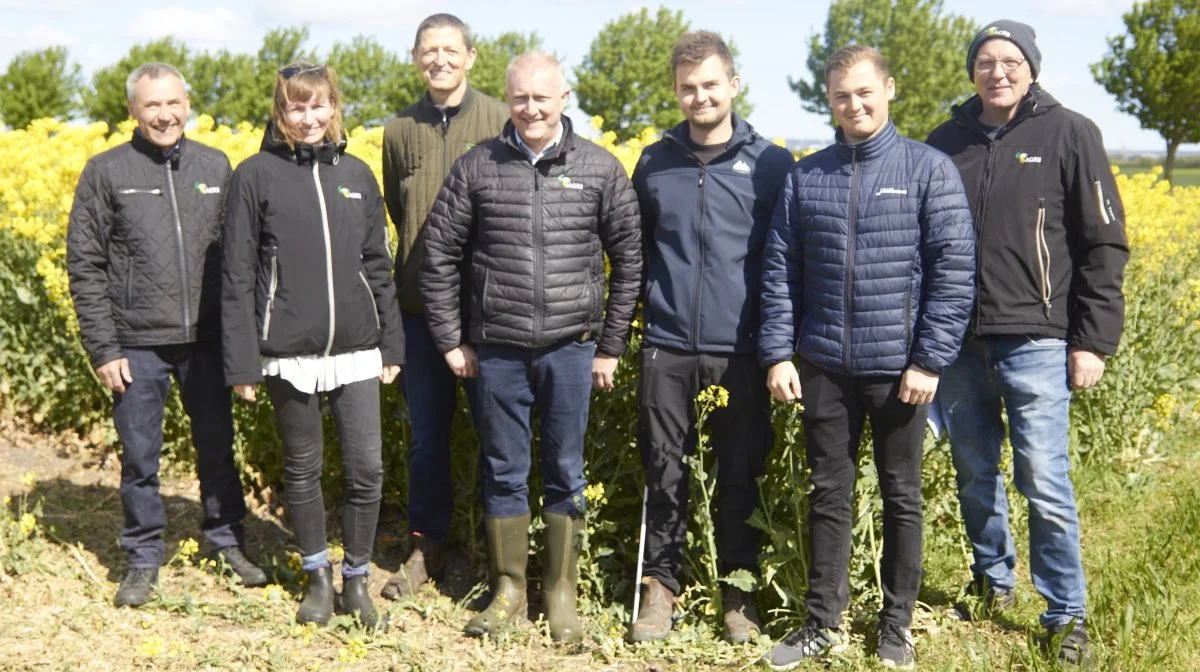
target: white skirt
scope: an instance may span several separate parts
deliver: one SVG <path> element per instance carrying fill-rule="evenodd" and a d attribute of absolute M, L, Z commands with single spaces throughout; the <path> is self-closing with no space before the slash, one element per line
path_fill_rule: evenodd
<path fill-rule="evenodd" d="M 282 358 L 262 357 L 262 375 L 267 376 L 278 376 L 292 385 L 296 390 L 304 393 L 327 392 L 345 385 L 379 377 L 383 371 L 382 355 L 378 348 L 369 349 L 328 356 L 320 355 L 307 355 Z"/>

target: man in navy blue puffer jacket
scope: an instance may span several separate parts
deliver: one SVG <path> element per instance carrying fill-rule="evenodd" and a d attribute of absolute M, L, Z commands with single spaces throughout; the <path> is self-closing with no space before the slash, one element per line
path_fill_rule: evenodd
<path fill-rule="evenodd" d="M 885 666 L 910 667 L 916 659 L 909 626 L 921 579 L 922 535 L 921 464 L 924 425 L 940 372 L 954 360 L 962 342 L 973 301 L 974 241 L 968 202 L 955 166 L 945 155 L 899 135 L 888 117 L 888 103 L 896 87 L 878 50 L 856 45 L 831 54 L 826 70 L 829 100 L 839 126 L 836 143 L 798 162 L 785 184 L 764 250 L 759 355 L 768 372 L 768 388 L 780 402 L 803 398 L 806 453 L 813 488 L 809 500 L 810 558 L 807 625 L 784 638 L 765 658 L 773 669 L 787 669 L 832 650 L 848 597 L 848 576 L 856 459 L 865 418 L 871 421 L 876 466 L 883 498 L 882 606 L 877 654 Z M 800 353 L 799 372 L 792 362 L 793 352 Z"/>

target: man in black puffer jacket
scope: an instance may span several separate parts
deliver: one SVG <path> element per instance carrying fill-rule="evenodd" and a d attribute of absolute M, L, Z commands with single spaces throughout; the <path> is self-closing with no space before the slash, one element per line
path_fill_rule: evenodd
<path fill-rule="evenodd" d="M 468 634 L 481 635 L 524 613 L 529 514 L 527 479 L 530 465 L 531 411 L 537 405 L 541 420 L 541 455 L 545 492 L 543 512 L 547 530 L 543 598 L 553 639 L 572 639 L 582 635 L 575 608 L 576 568 L 584 502 L 583 448 L 591 386 L 610 390 L 618 357 L 624 352 L 638 293 L 642 263 L 637 198 L 622 167 L 609 152 L 575 135 L 561 114 L 569 93 L 561 67 L 552 56 L 529 52 L 509 65 L 506 89 L 512 118 L 500 136 L 477 147 L 456 162 L 429 216 L 420 284 L 432 336 L 457 376 L 479 376 L 477 421 L 484 454 L 485 527 L 490 543 L 495 588 L 493 602 L 467 625 Z M 470 333 L 464 333 L 459 303 L 465 295 L 460 267 L 469 263 Z M 611 263 L 606 306 L 604 253 Z"/>
<path fill-rule="evenodd" d="M 129 570 L 115 596 L 116 605 L 139 606 L 147 601 L 164 557 L 165 508 L 158 492 L 163 411 L 172 376 L 179 382 L 185 410 L 191 420 L 204 512 L 203 537 L 248 586 L 266 583 L 266 575 L 241 552 L 245 503 L 232 451 L 233 432 L 230 395 L 221 378 L 219 334 L 220 220 L 231 172 L 229 161 L 221 152 L 182 137 L 190 106 L 181 73 L 169 65 L 151 62 L 134 70 L 126 84 L 130 113 L 139 123 L 131 142 L 90 158 L 80 177 L 68 225 L 67 268 L 83 345 L 103 385 L 114 393 L 114 422 L 122 444 L 121 495 L 125 519 L 119 542 L 129 557 Z"/>

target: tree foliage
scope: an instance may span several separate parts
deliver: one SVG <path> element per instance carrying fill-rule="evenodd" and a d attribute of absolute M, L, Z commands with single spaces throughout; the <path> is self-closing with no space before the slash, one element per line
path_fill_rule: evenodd
<path fill-rule="evenodd" d="M 1122 16 L 1128 33 L 1109 38 L 1107 55 L 1091 66 L 1094 79 L 1118 100 L 1118 109 L 1136 117 L 1143 128 L 1160 133 L 1167 145 L 1167 156 L 1164 168 L 1164 179 L 1172 180 L 1178 147 L 1182 144 L 1200 142 L 1200 6 L 1200 0 L 1144 0 Z"/>
<path fill-rule="evenodd" d="M 674 94 L 674 79 L 669 57 L 676 42 L 690 28 L 681 11 L 672 12 L 661 7 L 653 18 L 645 7 L 638 12 L 626 14 L 606 24 L 591 44 L 589 52 L 575 70 L 576 82 L 574 88 L 578 106 L 589 115 L 599 115 L 605 121 L 602 130 L 615 132 L 620 142 L 635 136 L 647 126 L 665 130 L 684 120 Z M 734 110 L 745 117 L 753 109 L 747 100 L 748 87 L 743 84 L 738 98 L 734 102 Z M 736 59 L 737 52 L 731 40 L 725 41 Z"/>
<path fill-rule="evenodd" d="M 478 55 L 469 77 L 472 87 L 495 98 L 503 100 L 505 96 L 505 75 L 508 64 L 517 56 L 528 51 L 543 49 L 543 40 L 534 32 L 527 34 L 513 32 L 505 32 L 493 38 L 476 36 L 474 45 Z"/>
<path fill-rule="evenodd" d="M 129 117 L 125 86 L 128 75 L 139 66 L 149 62 L 163 62 L 176 66 L 187 78 L 190 52 L 186 45 L 173 38 L 168 37 L 159 40 L 135 46 L 115 64 L 96 70 L 92 77 L 92 86 L 83 93 L 83 107 L 85 115 L 92 120 L 106 121 L 111 129 L 115 129 L 116 125 Z"/>
<path fill-rule="evenodd" d="M 360 125 L 369 126 L 380 125 L 420 96 L 424 90 L 424 83 L 414 67 L 373 39 L 365 36 L 357 36 L 349 43 L 336 43 L 325 61 L 337 71 L 343 100 L 343 112 L 346 129 L 352 129 Z"/>
<path fill-rule="evenodd" d="M 77 108 L 79 94 L 83 84 L 80 66 L 69 62 L 67 48 L 60 46 L 34 51 L 22 52 L 11 60 L 4 74 L 0 76 L 0 116 L 5 124 L 18 129 L 26 127 L 33 120 L 46 117 L 64 120 L 70 117 Z"/>
<path fill-rule="evenodd" d="M 965 69 L 965 53 L 978 27 L 970 18 L 943 13 L 942 0 L 834 0 L 830 7 L 823 35 L 812 35 L 806 64 L 810 73 L 809 80 L 788 78 L 789 87 L 797 94 L 807 111 L 833 116 L 828 102 L 824 69 L 829 56 L 838 49 L 853 44 L 861 44 L 878 48 L 887 61 L 896 81 L 896 98 L 891 102 L 890 113 L 899 131 L 908 137 L 923 139 L 939 124 L 949 118 L 952 105 L 974 93 Z"/>

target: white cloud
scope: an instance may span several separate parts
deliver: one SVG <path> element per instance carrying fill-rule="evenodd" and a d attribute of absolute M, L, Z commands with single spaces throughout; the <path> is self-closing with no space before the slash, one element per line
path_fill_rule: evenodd
<path fill-rule="evenodd" d="M 0 69 L 20 52 L 43 49 L 54 46 L 60 46 L 74 47 L 78 41 L 75 37 L 47 25 L 39 23 L 32 26 L 0 26 Z"/>
<path fill-rule="evenodd" d="M 139 40 L 149 40 L 173 36 L 193 46 L 213 46 L 242 42 L 253 37 L 249 21 L 224 7 L 217 7 L 207 10 L 195 10 L 174 6 L 158 9 L 147 9 L 129 23 L 128 32 L 130 36 Z"/>
<path fill-rule="evenodd" d="M 362 29 L 376 28 L 382 25 L 415 25 L 421 18 L 442 8 L 443 2 L 439 0 L 339 0 L 335 4 L 325 0 L 258 0 L 252 4 L 255 21 L 264 25 L 283 25 L 290 26 L 305 23 L 315 26 L 358 26 Z"/>
<path fill-rule="evenodd" d="M 1061 16 L 1096 17 L 1118 17 L 1132 8 L 1137 0 L 1045 0 L 1039 8 L 1047 14 Z"/>

